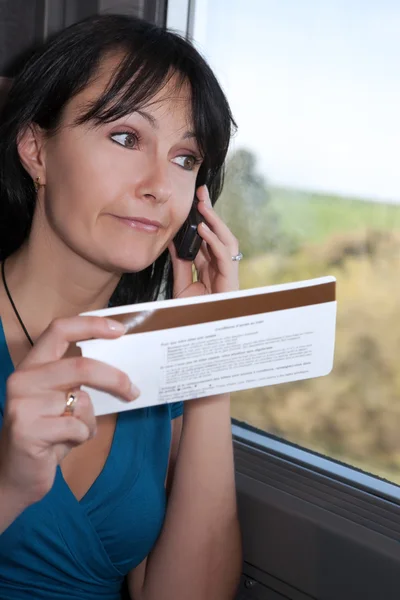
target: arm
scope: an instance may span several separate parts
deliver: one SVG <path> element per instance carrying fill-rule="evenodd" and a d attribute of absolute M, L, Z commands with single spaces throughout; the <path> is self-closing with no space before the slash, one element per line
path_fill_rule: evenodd
<path fill-rule="evenodd" d="M 242 562 L 240 533 L 237 515 L 229 398 L 225 395 L 186 402 L 182 432 L 164 526 L 159 538 L 147 561 L 135 569 L 130 579 L 130 589 L 134 600 L 188 600 L 232 600 L 238 585 Z"/>
<path fill-rule="evenodd" d="M 180 416 L 172 420 L 171 425 L 171 440 L 166 480 L 165 481 L 165 485 L 167 497 L 169 496 L 173 480 L 178 453 L 182 430 L 183 421 L 183 417 Z M 140 564 L 129 572 L 127 577 L 128 587 L 130 595 L 133 600 L 140 600 L 142 597 L 142 593 L 148 558 L 146 557 Z"/>
<path fill-rule="evenodd" d="M 148 558 L 143 581 L 134 600 L 232 600 L 238 586 L 242 563 L 241 540 L 237 512 L 229 395 L 221 395 L 186 402 L 181 439 L 164 525 L 157 543 Z M 213 210 L 206 185 L 197 189 L 198 207 L 208 226 L 199 226 L 198 230 L 204 241 L 194 262 L 197 276 L 193 283 L 192 262 L 179 259 L 173 243 L 169 245 L 174 275 L 174 298 L 187 297 L 239 289 L 238 262 L 231 259 L 239 253 L 237 239 Z"/>

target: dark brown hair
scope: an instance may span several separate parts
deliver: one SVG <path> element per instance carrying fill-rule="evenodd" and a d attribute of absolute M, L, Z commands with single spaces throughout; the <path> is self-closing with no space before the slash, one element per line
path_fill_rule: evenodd
<path fill-rule="evenodd" d="M 135 111 L 149 101 L 167 82 L 171 76 L 178 76 L 179 82 L 188 82 L 191 90 L 192 118 L 197 140 L 204 159 L 198 174 L 196 186 L 207 183 L 213 204 L 217 200 L 222 187 L 224 163 L 234 123 L 227 100 L 212 70 L 190 42 L 167 30 L 130 16 L 108 14 L 92 17 L 71 26 L 48 41 L 32 55 L 15 79 L 0 114 L 0 260 L 5 259 L 20 247 L 30 232 L 36 197 L 32 180 L 21 164 L 17 149 L 17 137 L 31 123 L 36 123 L 50 133 L 57 130 L 66 104 L 89 84 L 107 53 L 122 51 L 123 58 L 106 90 L 77 122 L 109 122 Z M 111 299 L 111 304 L 124 304 L 152 300 L 158 296 L 163 285 L 166 297 L 172 297 L 172 270 L 167 250 L 152 265 L 140 272 L 124 274 Z"/>

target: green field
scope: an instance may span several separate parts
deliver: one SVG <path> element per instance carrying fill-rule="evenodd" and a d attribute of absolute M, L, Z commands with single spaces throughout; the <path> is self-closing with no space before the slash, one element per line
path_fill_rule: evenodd
<path fill-rule="evenodd" d="M 271 200 L 271 206 L 280 216 L 283 231 L 296 237 L 299 241 L 316 242 L 324 241 L 331 235 L 336 233 L 361 232 L 370 229 L 378 230 L 387 229 L 400 229 L 400 205 L 367 201 L 337 196 L 333 196 L 272 187 L 269 191 Z"/>
<path fill-rule="evenodd" d="M 277 239 L 294 238 L 296 242 L 288 253 L 284 242 L 267 251 L 246 255 L 240 266 L 241 287 L 246 288 L 311 278 L 329 274 L 336 276 L 338 306 L 334 370 L 326 377 L 239 392 L 232 396 L 233 417 L 288 440 L 376 474 L 400 484 L 400 372 L 398 366 L 400 351 L 400 285 L 397 275 L 400 269 L 400 205 L 380 203 L 274 188 L 264 192 L 271 201 L 267 204 L 278 217 L 276 222 Z M 241 242 L 245 235 L 249 241 L 254 235 L 254 211 L 249 211 L 247 220 L 238 220 L 231 212 L 233 230 Z M 266 230 L 270 222 L 259 210 L 258 221 Z M 229 205 L 229 196 L 223 200 Z"/>

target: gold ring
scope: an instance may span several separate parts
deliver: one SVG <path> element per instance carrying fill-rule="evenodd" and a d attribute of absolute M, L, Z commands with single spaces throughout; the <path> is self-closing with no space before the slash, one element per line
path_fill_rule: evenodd
<path fill-rule="evenodd" d="M 64 410 L 63 415 L 69 415 L 69 416 L 73 415 L 78 398 L 78 394 L 73 392 L 68 392 L 66 396 L 66 401 Z"/>

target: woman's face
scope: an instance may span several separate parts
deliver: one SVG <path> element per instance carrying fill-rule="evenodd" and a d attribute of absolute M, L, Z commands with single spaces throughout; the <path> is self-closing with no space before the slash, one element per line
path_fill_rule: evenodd
<path fill-rule="evenodd" d="M 178 92 L 172 82 L 140 111 L 107 124 L 94 127 L 92 123 L 76 126 L 73 121 L 82 113 L 83 107 L 97 98 L 108 82 L 110 75 L 106 60 L 96 80 L 70 102 L 65 110 L 60 128 L 55 135 L 46 139 L 44 146 L 45 187 L 40 192 L 44 208 L 43 215 L 52 232 L 73 251 L 93 263 L 109 271 L 124 272 L 139 271 L 152 264 L 168 245 L 188 215 L 194 197 L 196 177 L 200 166 L 201 159 L 190 119 L 190 93 L 185 85 Z"/>

